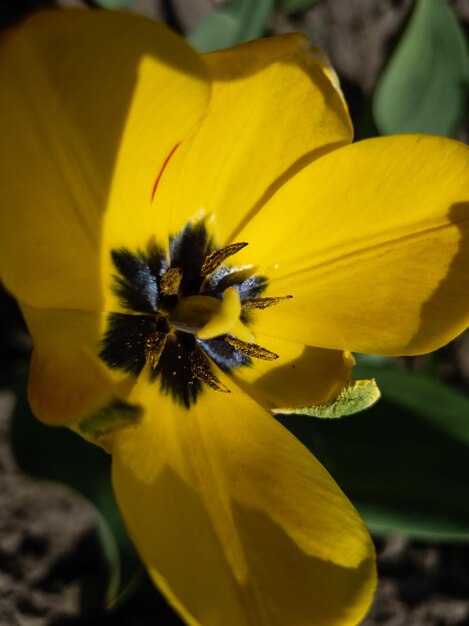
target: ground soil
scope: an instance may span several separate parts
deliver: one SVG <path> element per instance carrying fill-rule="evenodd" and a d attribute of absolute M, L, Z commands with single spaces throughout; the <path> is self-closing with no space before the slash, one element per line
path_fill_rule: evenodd
<path fill-rule="evenodd" d="M 148 626 L 180 624 L 155 589 L 144 579 L 113 612 L 97 615 L 96 608 L 102 600 L 96 559 L 97 533 L 91 509 L 84 500 L 63 486 L 34 479 L 21 472 L 12 455 L 9 442 L 9 424 L 16 399 L 15 390 L 18 378 L 26 374 L 30 343 L 16 305 L 6 294 L 0 292 L 0 626 L 29 626 L 96 625 Z M 469 545 L 440 545 L 410 541 L 399 535 L 377 541 L 380 582 L 374 606 L 362 626 L 469 626 Z M 290 16 L 278 11 L 269 26 L 271 32 L 301 30 L 311 35 L 327 51 L 339 73 L 355 119 L 359 120 L 367 109 L 375 80 L 408 14 L 412 0 L 317 0 L 311 9 Z M 137 0 L 134 9 L 165 20 L 180 32 L 187 33 L 218 3 L 214 0 Z M 454 383 L 466 389 L 469 382 L 469 337 L 465 336 L 454 343 L 441 354 L 443 369 Z M 0 26 L 6 28 L 23 14 L 48 2 L 44 0 L 19 0 L 0 4 Z M 469 22 L 469 5 L 466 0 L 455 0 L 451 3 L 467 31 Z M 90 583 L 98 589 L 92 602 L 84 607 L 83 596 L 89 598 Z M 462 128 L 461 137 L 467 137 L 467 129 Z M 80 4 L 69 1 L 64 4 Z"/>

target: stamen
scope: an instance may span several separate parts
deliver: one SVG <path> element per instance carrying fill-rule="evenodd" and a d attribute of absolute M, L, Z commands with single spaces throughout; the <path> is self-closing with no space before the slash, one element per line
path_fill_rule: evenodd
<path fill-rule="evenodd" d="M 212 372 L 210 364 L 202 353 L 195 351 L 190 354 L 189 360 L 192 374 L 198 379 L 210 386 L 214 390 L 226 393 L 230 393 L 229 388 L 224 385 Z"/>
<path fill-rule="evenodd" d="M 160 289 L 163 294 L 168 296 L 177 295 L 179 290 L 180 285 L 183 275 L 183 269 L 176 267 L 175 268 L 171 268 L 163 274 L 163 275 L 160 279 Z"/>
<path fill-rule="evenodd" d="M 207 276 L 212 273 L 229 257 L 241 250 L 248 244 L 244 242 L 232 244 L 211 253 L 205 258 L 200 271 L 200 276 Z"/>
<path fill-rule="evenodd" d="M 241 301 L 242 306 L 243 310 L 260 309 L 265 309 L 269 307 L 277 304 L 285 300 L 291 299 L 294 296 L 289 295 L 285 296 L 275 297 L 270 297 L 248 298 Z"/>
<path fill-rule="evenodd" d="M 145 340 L 145 345 L 144 349 L 145 359 L 153 370 L 157 368 L 160 358 L 165 346 L 168 333 L 163 331 L 157 331 L 149 335 Z"/>
<path fill-rule="evenodd" d="M 280 356 L 265 349 L 257 344 L 244 342 L 234 337 L 229 336 L 224 338 L 225 342 L 227 343 L 244 354 L 251 357 L 256 358 L 263 360 L 276 360 Z"/>
<path fill-rule="evenodd" d="M 256 359 L 276 360 L 277 355 L 255 344 L 256 339 L 250 328 L 256 311 L 250 309 L 262 309 L 285 300 L 290 297 L 262 298 L 268 285 L 268 277 L 257 274 L 258 270 L 254 265 L 243 265 L 244 257 L 236 268 L 230 258 L 244 249 L 247 242 L 233 243 L 219 250 L 209 232 L 206 217 L 201 215 L 199 219 L 188 223 L 182 231 L 169 238 L 169 250 L 170 266 L 165 249 L 151 240 L 144 250 L 120 248 L 111 250 L 111 259 L 114 267 L 113 288 L 125 312 L 108 314 L 107 326 L 99 346 L 99 356 L 109 367 L 138 378 L 145 369 L 147 379 L 153 383 L 159 380 L 162 390 L 169 393 L 175 401 L 190 409 L 208 387 L 226 393 L 230 384 L 220 371 L 228 373 L 241 367 L 249 366 Z M 156 179 L 152 195 L 154 196 L 165 169 L 177 148 L 176 144 L 165 160 Z"/>

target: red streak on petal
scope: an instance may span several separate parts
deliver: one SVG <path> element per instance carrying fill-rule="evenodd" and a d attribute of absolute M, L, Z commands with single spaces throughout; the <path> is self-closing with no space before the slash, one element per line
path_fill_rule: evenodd
<path fill-rule="evenodd" d="M 152 192 L 151 197 L 151 202 L 153 202 L 157 188 L 163 173 L 171 158 L 174 154 L 177 148 L 179 147 L 180 143 L 177 143 L 172 149 L 166 158 L 158 175 L 155 181 Z"/>

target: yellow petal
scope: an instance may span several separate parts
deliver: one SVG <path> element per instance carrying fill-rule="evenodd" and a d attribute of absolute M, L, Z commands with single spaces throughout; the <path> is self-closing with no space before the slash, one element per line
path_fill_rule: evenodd
<path fill-rule="evenodd" d="M 350 381 L 354 359 L 350 354 L 339 351 L 310 347 L 276 338 L 256 334 L 256 343 L 278 355 L 278 360 L 274 361 L 253 359 L 253 367 L 245 367 L 234 370 L 232 375 L 242 389 L 254 398 L 268 410 L 284 407 L 301 407 L 322 404 L 336 397 L 339 393 Z"/>
<path fill-rule="evenodd" d="M 214 224 L 216 238 L 221 245 L 256 211 L 282 182 L 303 164 L 336 147 L 351 141 L 352 127 L 333 72 L 325 58 L 307 44 L 306 36 L 289 34 L 248 43 L 238 47 L 203 56 L 213 79 L 212 96 L 207 114 L 192 143 L 182 144 L 171 160 L 155 199 L 156 204 L 171 206 L 170 232 L 175 235 L 194 215 L 213 214 L 221 216 Z"/>
<path fill-rule="evenodd" d="M 356 512 L 324 469 L 294 437 L 221 373 L 216 373 L 232 389 L 229 395 L 206 388 L 193 408 L 187 411 L 140 378 L 131 400 L 145 406 L 145 415 L 140 425 L 116 436 L 114 449 L 113 476 L 117 498 L 130 532 L 153 578 L 190 626 L 332 626 L 357 624 L 369 606 L 374 584 L 374 563 L 372 543 Z"/>
<path fill-rule="evenodd" d="M 429 351 L 443 345 L 467 327 L 469 316 L 469 149 L 462 144 L 442 138 L 423 136 L 397 136 L 364 141 L 330 153 L 306 168 L 285 184 L 238 237 L 250 244 L 234 257 L 234 263 L 258 263 L 260 273 L 270 278 L 270 288 L 266 295 L 278 296 L 290 294 L 293 298 L 261 312 L 256 318 L 255 332 L 317 346 L 383 354 L 411 354 Z"/>
<path fill-rule="evenodd" d="M 24 302 L 39 307 L 102 309 L 109 305 L 103 301 L 103 286 L 108 284 L 112 272 L 109 247 L 145 245 L 157 235 L 158 215 L 151 201 L 153 187 L 169 151 L 185 138 L 204 113 L 210 93 L 205 67 L 197 54 L 181 39 L 162 26 L 144 18 L 116 12 L 78 11 L 40 12 L 3 36 L 0 47 L 0 134 L 2 138 L 0 200 L 0 275 L 7 288 Z"/>
<path fill-rule="evenodd" d="M 30 365 L 28 393 L 31 407 L 36 417 L 50 424 L 72 425 L 112 402 L 119 397 L 121 388 L 124 393 L 124 381 L 122 376 L 111 374 L 97 356 L 97 347 L 104 328 L 104 318 L 101 314 L 85 311 L 55 310 L 36 309 L 22 304 L 22 310 L 35 344 Z"/>

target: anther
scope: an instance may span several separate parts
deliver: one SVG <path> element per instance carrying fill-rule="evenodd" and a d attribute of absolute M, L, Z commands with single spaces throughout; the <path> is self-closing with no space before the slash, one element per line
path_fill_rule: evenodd
<path fill-rule="evenodd" d="M 160 289 L 163 294 L 168 296 L 177 295 L 179 290 L 180 285 L 183 275 L 183 270 L 177 267 L 171 268 L 167 271 L 163 275 L 160 279 Z"/>
<path fill-rule="evenodd" d="M 157 367 L 162 353 L 163 352 L 168 334 L 163 331 L 156 331 L 148 336 L 145 340 L 145 344 L 144 349 L 145 358 L 147 362 L 154 371 Z"/>
<path fill-rule="evenodd" d="M 292 298 L 291 294 L 286 296 L 274 297 L 270 297 L 248 298 L 241 301 L 241 303 L 243 310 L 260 309 L 265 309 L 269 307 L 277 304 L 285 300 L 291 299 Z"/>
<path fill-rule="evenodd" d="M 228 336 L 224 338 L 224 341 L 234 348 L 241 351 L 245 355 L 263 360 L 276 360 L 280 356 L 254 343 L 247 343 L 240 340 L 234 337 Z"/>
<path fill-rule="evenodd" d="M 202 353 L 198 351 L 195 351 L 190 354 L 189 360 L 191 371 L 195 378 L 196 378 L 203 382 L 215 390 L 226 393 L 230 393 L 229 388 L 224 385 L 212 372 L 210 364 Z"/>
<path fill-rule="evenodd" d="M 226 259 L 239 251 L 249 244 L 245 242 L 231 244 L 211 253 L 205 258 L 200 271 L 200 276 L 207 276 L 214 272 Z"/>

